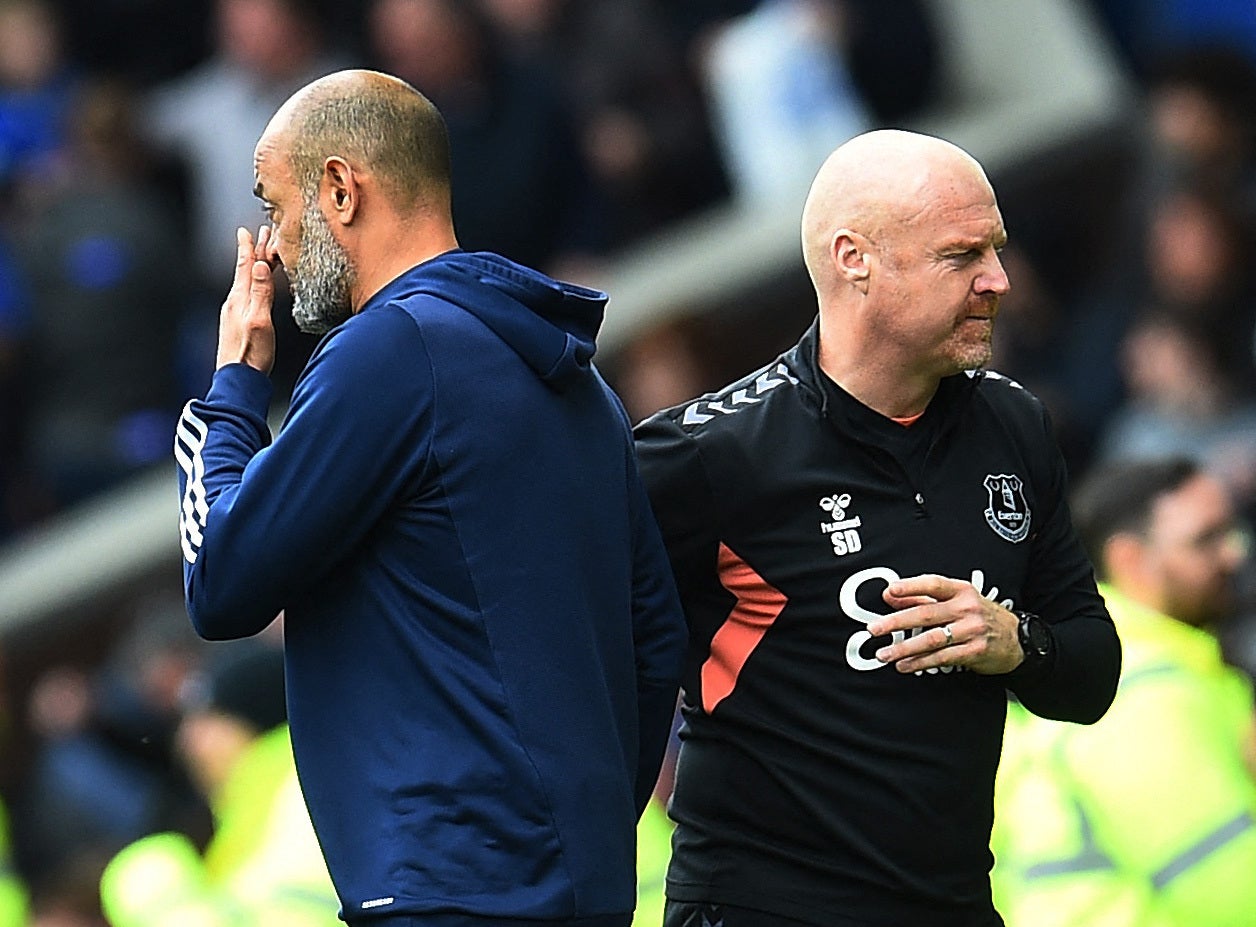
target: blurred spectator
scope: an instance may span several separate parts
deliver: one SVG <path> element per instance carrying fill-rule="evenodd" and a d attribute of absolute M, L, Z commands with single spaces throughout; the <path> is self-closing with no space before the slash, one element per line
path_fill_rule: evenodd
<path fill-rule="evenodd" d="M 937 5 L 924 0 L 818 0 L 819 5 L 831 7 L 835 22 L 841 24 L 840 49 L 849 77 L 878 125 L 896 126 L 921 113 L 939 99 L 943 49 L 937 21 Z M 764 5 L 765 0 L 689 0 L 685 3 L 652 5 L 651 15 L 666 23 L 682 44 L 700 59 L 711 39 L 722 27 Z"/>
<path fill-rule="evenodd" d="M 58 24 L 53 6 L 44 0 L 0 0 L 0 192 L 11 191 L 11 186 L 39 180 L 52 171 L 65 141 L 66 121 L 75 85 L 72 69 L 64 57 Z M 8 203 L 2 214 L 12 207 Z"/>
<path fill-rule="evenodd" d="M 605 228 L 607 247 L 621 247 L 667 223 L 727 197 L 728 189 L 699 82 L 683 45 L 654 4 L 637 0 L 602 0 L 582 3 L 569 0 L 482 0 L 485 8 L 513 55 L 553 70 L 576 124 L 580 146 L 604 204 L 599 221 Z"/>
<path fill-rule="evenodd" d="M 637 904 L 632 923 L 633 927 L 661 927 L 666 903 L 666 873 L 671 855 L 671 842 L 674 826 L 666 812 L 674 789 L 675 766 L 678 757 L 681 717 L 678 710 L 674 718 L 672 733 L 655 789 L 637 826 L 637 873 L 638 881 Z"/>
<path fill-rule="evenodd" d="M 703 38 L 699 52 L 719 138 L 736 194 L 756 203 L 803 190 L 826 155 L 839 143 L 871 127 L 901 124 L 936 99 L 940 46 L 927 4 L 915 0 L 760 0 L 753 10 L 711 28 Z"/>
<path fill-rule="evenodd" d="M 1246 543 L 1222 485 L 1182 459 L 1102 467 L 1080 486 L 1073 511 L 1078 530 L 1092 554 L 1102 591 L 1121 636 L 1124 654 L 1119 692 L 1106 715 L 1091 727 L 1046 721 L 1011 704 L 996 792 L 992 884 L 996 906 L 1015 927 L 1211 927 L 1256 923 L 1256 763 L 1256 713 L 1250 680 L 1224 663 L 1214 631 L 1234 613 L 1233 581 L 1245 556 Z"/>
<path fill-rule="evenodd" d="M 662 409 L 672 406 L 715 387 L 716 382 L 705 368 L 703 354 L 698 347 L 696 323 L 682 320 L 661 323 L 638 336 L 622 350 L 612 381 L 632 422 L 636 423 Z"/>
<path fill-rule="evenodd" d="M 40 911 L 83 912 L 81 888 L 86 880 L 94 899 L 96 882 L 106 858 L 126 843 L 162 827 L 175 827 L 204 836 L 208 829 L 204 807 L 173 757 L 174 732 L 178 717 L 178 692 L 200 661 L 204 646 L 192 631 L 182 610 L 145 602 L 127 635 L 116 642 L 106 665 L 94 670 L 65 665 L 47 668 L 33 684 L 28 699 L 27 722 L 37 741 L 34 759 L 18 783 L 13 804 L 16 861 L 32 890 L 32 907 Z"/>
<path fill-rule="evenodd" d="M 45 885 L 31 901 L 29 922 L 25 927 L 108 927 L 101 914 L 98 887 L 100 875 L 107 860 L 98 848 L 88 847 L 58 872 L 55 882 Z"/>
<path fill-rule="evenodd" d="M 1107 277 L 1073 303 L 1061 357 L 1066 372 L 1060 387 L 1079 432 L 1097 441 L 1108 420 L 1124 402 L 1144 403 L 1148 397 L 1127 396 L 1127 390 L 1135 385 L 1116 362 L 1128 335 L 1144 318 L 1154 313 L 1176 321 L 1202 345 L 1213 373 L 1236 396 L 1250 395 L 1256 382 L 1251 347 L 1256 325 L 1256 290 L 1253 286 L 1252 241 L 1248 223 L 1222 194 L 1180 186 L 1160 194 L 1150 205 L 1137 235 L 1136 251 L 1126 260 L 1112 264 Z M 1155 389 L 1156 372 L 1143 365 L 1148 374 L 1139 384 Z"/>
<path fill-rule="evenodd" d="M 9 828 L 8 812 L 3 802 L 0 802 L 0 927 L 26 927 L 27 905 L 26 889 L 14 869 Z"/>
<path fill-rule="evenodd" d="M 852 84 L 843 46 L 844 19 L 842 6 L 822 0 L 764 0 L 753 11 L 724 25 L 710 40 L 705 53 L 704 70 L 719 137 L 732 178 L 735 195 L 752 203 L 770 202 L 781 195 L 792 197 L 805 190 L 821 162 L 836 146 L 873 125 L 866 101 Z"/>
<path fill-rule="evenodd" d="M 1126 287 L 1140 294 L 1150 268 L 1160 255 L 1150 251 L 1147 231 L 1165 205 L 1182 198 L 1193 199 L 1232 231 L 1252 225 L 1256 195 L 1256 62 L 1223 46 L 1181 49 L 1157 59 L 1152 73 L 1145 79 L 1141 129 L 1133 164 L 1109 197 L 1119 218 L 1112 243 L 1108 245 L 1106 259 L 1109 279 L 1098 282 L 1118 292 Z M 1192 233 L 1188 251 L 1195 252 L 1202 239 Z M 1252 243 L 1246 236 L 1237 250 L 1245 255 Z M 1162 238 L 1154 244 L 1172 244 Z"/>
<path fill-rule="evenodd" d="M 570 0 L 477 0 L 512 52 L 523 57 L 544 58 L 549 52 L 563 50 L 555 48 L 556 38 L 562 30 L 562 25 L 574 5 Z M 583 5 L 590 8 L 614 5 L 618 0 L 598 0 Z"/>
<path fill-rule="evenodd" d="M 189 771 L 213 805 L 215 817 L 215 833 L 202 855 L 186 835 L 174 831 L 150 835 L 125 848 L 106 866 L 101 883 L 101 900 L 111 927 L 271 927 L 337 927 L 339 906 L 299 789 L 286 721 L 283 651 L 267 644 L 237 643 L 218 645 L 199 687 L 194 686 L 178 733 L 179 748 Z"/>
<path fill-rule="evenodd" d="M 649 802 L 637 826 L 637 877 L 638 881 L 637 906 L 632 923 L 633 927 L 662 927 L 665 904 L 666 872 L 670 857 L 670 850 L 673 825 L 667 815 L 667 799 L 656 795 Z"/>
<path fill-rule="evenodd" d="M 186 171 L 192 282 L 198 293 L 192 316 L 181 334 L 182 393 L 203 393 L 213 368 L 213 351 L 223 279 L 229 278 L 235 257 L 235 229 L 243 225 L 255 231 L 264 219 L 259 203 L 253 195 L 253 147 L 276 108 L 300 85 L 353 63 L 353 52 L 329 47 L 321 0 L 214 0 L 213 52 L 207 60 L 187 74 L 157 85 L 142 108 L 146 131 L 159 149 L 179 159 Z M 298 332 L 287 310 L 288 294 L 281 289 L 275 312 L 278 351 L 274 378 L 282 393 L 289 390 L 317 340 Z"/>
<path fill-rule="evenodd" d="M 459 240 L 467 250 L 493 250 L 517 262 L 549 270 L 585 264 L 606 249 L 589 170 L 582 157 L 571 115 L 565 107 L 553 73 L 534 59 L 506 55 L 480 5 L 459 0 L 373 0 L 369 12 L 370 49 L 374 65 L 411 83 L 439 107 L 448 126 L 453 164 L 453 206 Z"/>
<path fill-rule="evenodd" d="M 175 384 L 177 328 L 188 301 L 181 268 L 186 264 L 172 212 L 146 184 L 144 152 L 132 130 L 130 97 L 115 85 L 87 84 L 72 111 L 67 173 L 43 191 L 41 206 L 22 223 L 20 259 L 31 297 L 26 450 L 50 510 L 69 505 L 156 461 L 169 459 L 168 434 L 176 418 L 181 395 Z"/>
<path fill-rule="evenodd" d="M 25 884 L 16 871 L 7 802 L 0 798 L 0 927 L 27 927 L 28 896 Z M 9 755 L 8 742 L 11 732 L 11 720 L 9 716 L 3 660 L 0 655 L 0 742 Z"/>
<path fill-rule="evenodd" d="M 1194 460 L 1225 485 L 1240 506 L 1249 507 L 1256 501 L 1256 402 L 1239 394 L 1216 354 L 1213 344 L 1181 320 L 1162 315 L 1140 319 L 1123 343 L 1120 359 L 1130 398 L 1114 414 L 1102 433 L 1098 456 L 1102 460 L 1148 459 L 1181 454 Z"/>
<path fill-rule="evenodd" d="M 1224 194 L 1239 193 L 1245 197 L 1244 207 L 1250 209 L 1256 181 L 1256 59 L 1225 46 L 1204 46 L 1178 50 L 1157 59 L 1147 79 L 1147 97 L 1151 147 L 1152 168 L 1159 173 L 1161 183 L 1186 184 Z"/>
<path fill-rule="evenodd" d="M 1195 328 L 1206 338 L 1229 374 L 1244 388 L 1250 388 L 1254 381 L 1250 348 L 1252 334 L 1256 327 L 1256 290 L 1253 286 L 1251 219 L 1238 212 L 1228 198 L 1230 191 L 1207 192 L 1185 189 L 1169 194 L 1156 203 L 1147 226 L 1144 264 L 1146 270 L 1143 293 L 1144 305 L 1158 305 Z"/>
<path fill-rule="evenodd" d="M 145 126 L 157 144 L 183 158 L 189 171 L 193 254 L 200 281 L 217 295 L 235 263 L 235 228 L 243 226 L 256 230 L 263 216 L 253 194 L 253 147 L 276 108 L 296 89 L 313 79 L 351 64 L 351 56 L 327 49 L 318 0 L 215 0 L 214 54 L 204 63 L 187 74 L 156 87 L 145 107 Z"/>

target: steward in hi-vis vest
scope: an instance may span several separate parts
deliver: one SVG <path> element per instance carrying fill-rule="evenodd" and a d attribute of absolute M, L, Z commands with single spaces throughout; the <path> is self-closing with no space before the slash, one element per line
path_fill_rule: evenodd
<path fill-rule="evenodd" d="M 1099 585 L 1122 640 L 1124 660 L 1117 696 L 1107 714 L 1092 727 L 1044 723 L 1016 704 L 1010 708 L 996 790 L 992 886 L 996 904 L 1010 927 L 1247 927 L 1256 923 L 1256 781 L 1253 777 L 1253 694 L 1249 677 L 1224 662 L 1220 645 L 1208 628 L 1230 611 L 1229 586 L 1246 546 L 1221 485 L 1188 462 L 1120 465 L 1098 473 L 1084 486 L 1074 510 L 1078 528 L 1108 582 Z"/>

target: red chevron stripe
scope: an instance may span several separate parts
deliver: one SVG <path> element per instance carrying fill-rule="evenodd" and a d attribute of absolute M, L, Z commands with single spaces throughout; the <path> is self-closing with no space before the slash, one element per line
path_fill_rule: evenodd
<path fill-rule="evenodd" d="M 704 709 L 709 713 L 734 690 L 742 668 L 787 603 L 787 598 L 778 590 L 765 581 L 758 573 L 728 547 L 721 542 L 718 557 L 718 568 L 721 584 L 738 599 L 731 612 L 712 639 L 708 658 L 701 669 L 702 697 Z"/>

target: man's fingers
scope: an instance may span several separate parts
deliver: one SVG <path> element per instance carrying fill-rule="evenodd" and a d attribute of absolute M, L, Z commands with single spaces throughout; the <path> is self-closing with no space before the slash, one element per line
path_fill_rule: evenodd
<path fill-rule="evenodd" d="M 905 609 L 916 606 L 935 603 L 937 601 L 934 597 L 924 595 L 914 596 L 898 597 L 891 594 L 888 589 L 883 594 L 883 600 L 892 607 L 897 610 Z"/>
<path fill-rule="evenodd" d="M 237 246 L 237 259 L 231 292 L 228 297 L 244 295 L 249 286 L 250 266 L 252 262 L 253 252 L 253 238 L 247 229 L 241 227 L 236 230 Z"/>
<path fill-rule="evenodd" d="M 251 263 L 251 278 L 249 294 L 248 316 L 255 321 L 259 315 L 269 320 L 271 310 L 273 290 L 273 281 L 272 272 L 269 264 L 262 260 L 256 260 Z"/>
<path fill-rule="evenodd" d="M 244 363 L 266 374 L 273 366 L 275 334 L 271 315 L 274 288 L 271 264 L 258 254 L 266 247 L 266 236 L 259 235 L 261 241 L 255 242 L 251 232 L 241 227 L 237 231 L 237 260 L 233 284 L 220 312 L 217 368 L 234 363 Z"/>
<path fill-rule="evenodd" d="M 272 230 L 269 225 L 262 225 L 259 230 L 253 252 L 254 260 L 269 262 L 267 254 L 268 246 Z"/>
<path fill-rule="evenodd" d="M 868 624 L 868 630 L 875 636 L 881 636 L 896 631 L 906 631 L 945 623 L 951 619 L 952 615 L 932 599 L 926 599 L 920 604 L 911 606 L 880 617 Z"/>
<path fill-rule="evenodd" d="M 947 662 L 954 662 L 957 657 L 968 652 L 962 630 L 955 624 L 942 624 L 926 628 L 897 642 L 881 647 L 876 653 L 877 658 L 886 663 L 894 662 L 907 672 L 921 668 L 914 660 L 927 657 L 945 650 L 946 654 L 938 657 L 937 661 L 927 665 L 940 665 Z M 947 634 L 945 628 L 951 629 L 951 634 Z"/>
<path fill-rule="evenodd" d="M 936 600 L 948 599 L 969 584 L 956 580 L 933 574 L 926 574 L 917 576 L 902 578 L 887 585 L 886 595 L 899 599 L 920 596 L 927 596 Z"/>

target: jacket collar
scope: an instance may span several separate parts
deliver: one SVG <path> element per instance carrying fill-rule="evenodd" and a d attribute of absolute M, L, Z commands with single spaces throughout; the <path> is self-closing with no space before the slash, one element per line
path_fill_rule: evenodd
<path fill-rule="evenodd" d="M 845 391 L 821 370 L 818 362 L 819 322 L 817 317 L 794 347 L 782 358 L 804 390 L 807 399 L 814 403 L 819 412 L 842 432 L 875 440 L 878 435 L 891 436 L 901 433 L 902 426 L 867 406 Z M 944 378 L 921 418 L 913 427 L 939 433 L 952 425 L 968 405 L 985 371 L 977 370 Z"/>

